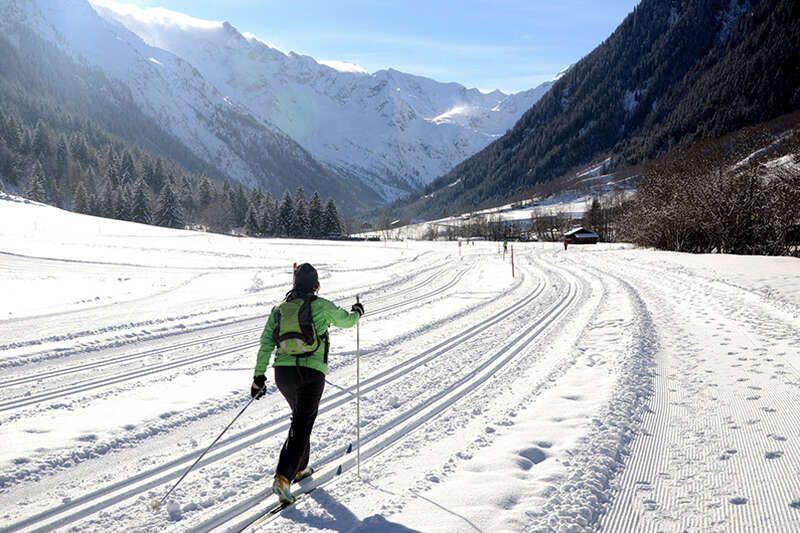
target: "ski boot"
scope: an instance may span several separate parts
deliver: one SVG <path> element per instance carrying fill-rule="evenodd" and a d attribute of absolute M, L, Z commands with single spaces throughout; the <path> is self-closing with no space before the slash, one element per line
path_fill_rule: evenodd
<path fill-rule="evenodd" d="M 288 479 L 281 475 L 276 475 L 272 487 L 273 493 L 277 495 L 281 504 L 287 505 L 294 502 L 294 497 L 291 493 L 291 485 Z"/>
<path fill-rule="evenodd" d="M 297 483 L 304 479 L 305 479 L 313 475 L 314 471 L 313 467 L 309 466 L 302 470 L 297 472 L 293 480 L 293 483 Z"/>

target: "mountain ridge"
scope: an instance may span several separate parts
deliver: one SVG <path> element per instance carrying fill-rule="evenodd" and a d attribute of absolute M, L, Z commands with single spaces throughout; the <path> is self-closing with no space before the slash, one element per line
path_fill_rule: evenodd
<path fill-rule="evenodd" d="M 261 39 L 241 33 L 230 22 L 196 19 L 180 24 L 182 14 L 159 8 L 155 11 L 96 0 L 91 3 L 101 15 L 122 24 L 149 44 L 167 50 L 186 60 L 217 88 L 247 109 L 265 123 L 273 125 L 299 143 L 320 161 L 346 175 L 360 176 L 386 199 L 392 199 L 423 186 L 506 131 L 549 87 L 551 83 L 510 95 L 497 91 L 484 93 L 453 82 L 445 83 L 388 68 L 371 73 L 339 71 L 309 56 L 292 52 L 284 53 Z"/>
<path fill-rule="evenodd" d="M 540 101 L 524 114 L 512 130 L 432 183 L 420 194 L 395 205 L 407 217 L 434 218 L 448 211 L 468 210 L 513 197 L 601 159 L 611 157 L 611 170 L 639 163 L 681 146 L 765 121 L 800 108 L 800 61 L 796 52 L 800 47 L 800 5 L 787 0 L 687 0 L 666 2 L 643 0 L 607 39 L 563 75 Z M 459 186 L 447 187 L 458 180 Z"/>

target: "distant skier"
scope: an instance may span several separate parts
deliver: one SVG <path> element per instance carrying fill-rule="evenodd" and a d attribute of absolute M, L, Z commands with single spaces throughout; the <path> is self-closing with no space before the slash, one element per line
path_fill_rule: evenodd
<path fill-rule="evenodd" d="M 277 348 L 273 365 L 276 385 L 292 409 L 291 428 L 281 451 L 272 488 L 282 503 L 291 503 L 294 499 L 290 488 L 292 481 L 298 481 L 312 474 L 314 470 L 309 467 L 310 438 L 324 387 L 330 345 L 328 331 L 330 325 L 345 328 L 353 327 L 364 313 L 364 306 L 360 303 L 353 304 L 350 313 L 327 300 L 315 295 L 319 288 L 318 274 L 312 265 L 305 263 L 295 268 L 293 287 L 287 294 L 283 302 L 273 308 L 262 334 L 251 389 L 251 397 L 258 399 L 265 393 L 265 374 L 272 352 Z"/>
<path fill-rule="evenodd" d="M 566 251 L 568 247 L 569 241 L 566 237 L 563 241 L 564 249 Z"/>

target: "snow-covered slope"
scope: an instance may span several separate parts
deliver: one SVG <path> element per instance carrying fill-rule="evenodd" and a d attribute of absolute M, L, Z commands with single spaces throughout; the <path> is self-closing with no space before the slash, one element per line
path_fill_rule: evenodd
<path fill-rule="evenodd" d="M 226 174 L 248 185 L 258 185 L 277 193 L 301 185 L 343 198 L 337 191 L 348 189 L 351 183 L 337 184 L 338 178 L 289 137 L 253 116 L 249 110 L 222 94 L 188 62 L 165 50 L 151 46 L 117 22 L 100 17 L 85 0 L 62 0 L 55 2 L 40 0 L 7 0 L 0 3 L 0 25 L 8 34 L 13 33 L 15 25 L 25 27 L 65 51 L 77 60 L 98 68 L 108 76 L 125 84 L 142 110 L 189 147 L 194 153 Z"/>
<path fill-rule="evenodd" d="M 574 246 L 565 251 L 546 243 L 514 243 L 516 277 L 493 241 L 458 247 L 452 242 L 384 243 L 241 238 L 162 228 L 76 214 L 0 194 L 0 531 L 237 531 L 276 501 L 269 488 L 291 413 L 269 372 L 265 399 L 252 404 L 155 513 L 147 503 L 162 497 L 248 401 L 255 357 L 266 314 L 288 289 L 292 260 L 312 262 L 320 269 L 324 296 L 348 308 L 359 292 L 367 309 L 360 327 L 360 477 L 356 477 L 356 453 L 341 455 L 356 438 L 356 331 L 332 329 L 327 383 L 311 439 L 311 464 L 319 470 L 295 490 L 318 486 L 310 497 L 272 522 L 246 531 L 688 531 L 799 531 L 800 424 L 796 415 L 800 334 L 800 262 L 797 258 L 684 254 L 632 249 L 624 245 Z"/>
<path fill-rule="evenodd" d="M 106 18 L 120 22 L 151 45 L 171 52 L 189 62 L 229 101 L 241 104 L 264 123 L 276 126 L 308 150 L 313 156 L 346 174 L 360 177 L 388 199 L 412 188 L 429 182 L 503 133 L 547 91 L 550 83 L 509 96 L 499 91 L 486 94 L 455 83 L 442 83 L 390 69 L 368 74 L 356 66 L 333 63 L 334 68 L 293 52 L 286 54 L 253 36 L 242 34 L 227 22 L 204 21 L 160 8 L 145 9 L 101 0 L 91 0 L 94 7 Z"/>

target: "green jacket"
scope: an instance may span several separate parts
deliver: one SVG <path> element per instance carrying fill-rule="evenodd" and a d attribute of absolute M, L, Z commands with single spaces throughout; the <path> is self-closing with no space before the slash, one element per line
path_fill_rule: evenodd
<path fill-rule="evenodd" d="M 350 328 L 358 322 L 360 315 L 355 312 L 348 312 L 326 299 L 318 297 L 311 302 L 312 319 L 318 336 L 323 339 L 319 347 L 312 355 L 299 358 L 291 355 L 277 354 L 273 366 L 301 366 L 315 369 L 327 375 L 327 354 L 329 345 L 328 328 L 332 325 L 342 328 Z M 275 327 L 276 307 L 273 307 L 260 339 L 260 348 L 258 352 L 254 375 L 264 375 L 275 346 L 273 338 L 273 331 Z"/>

